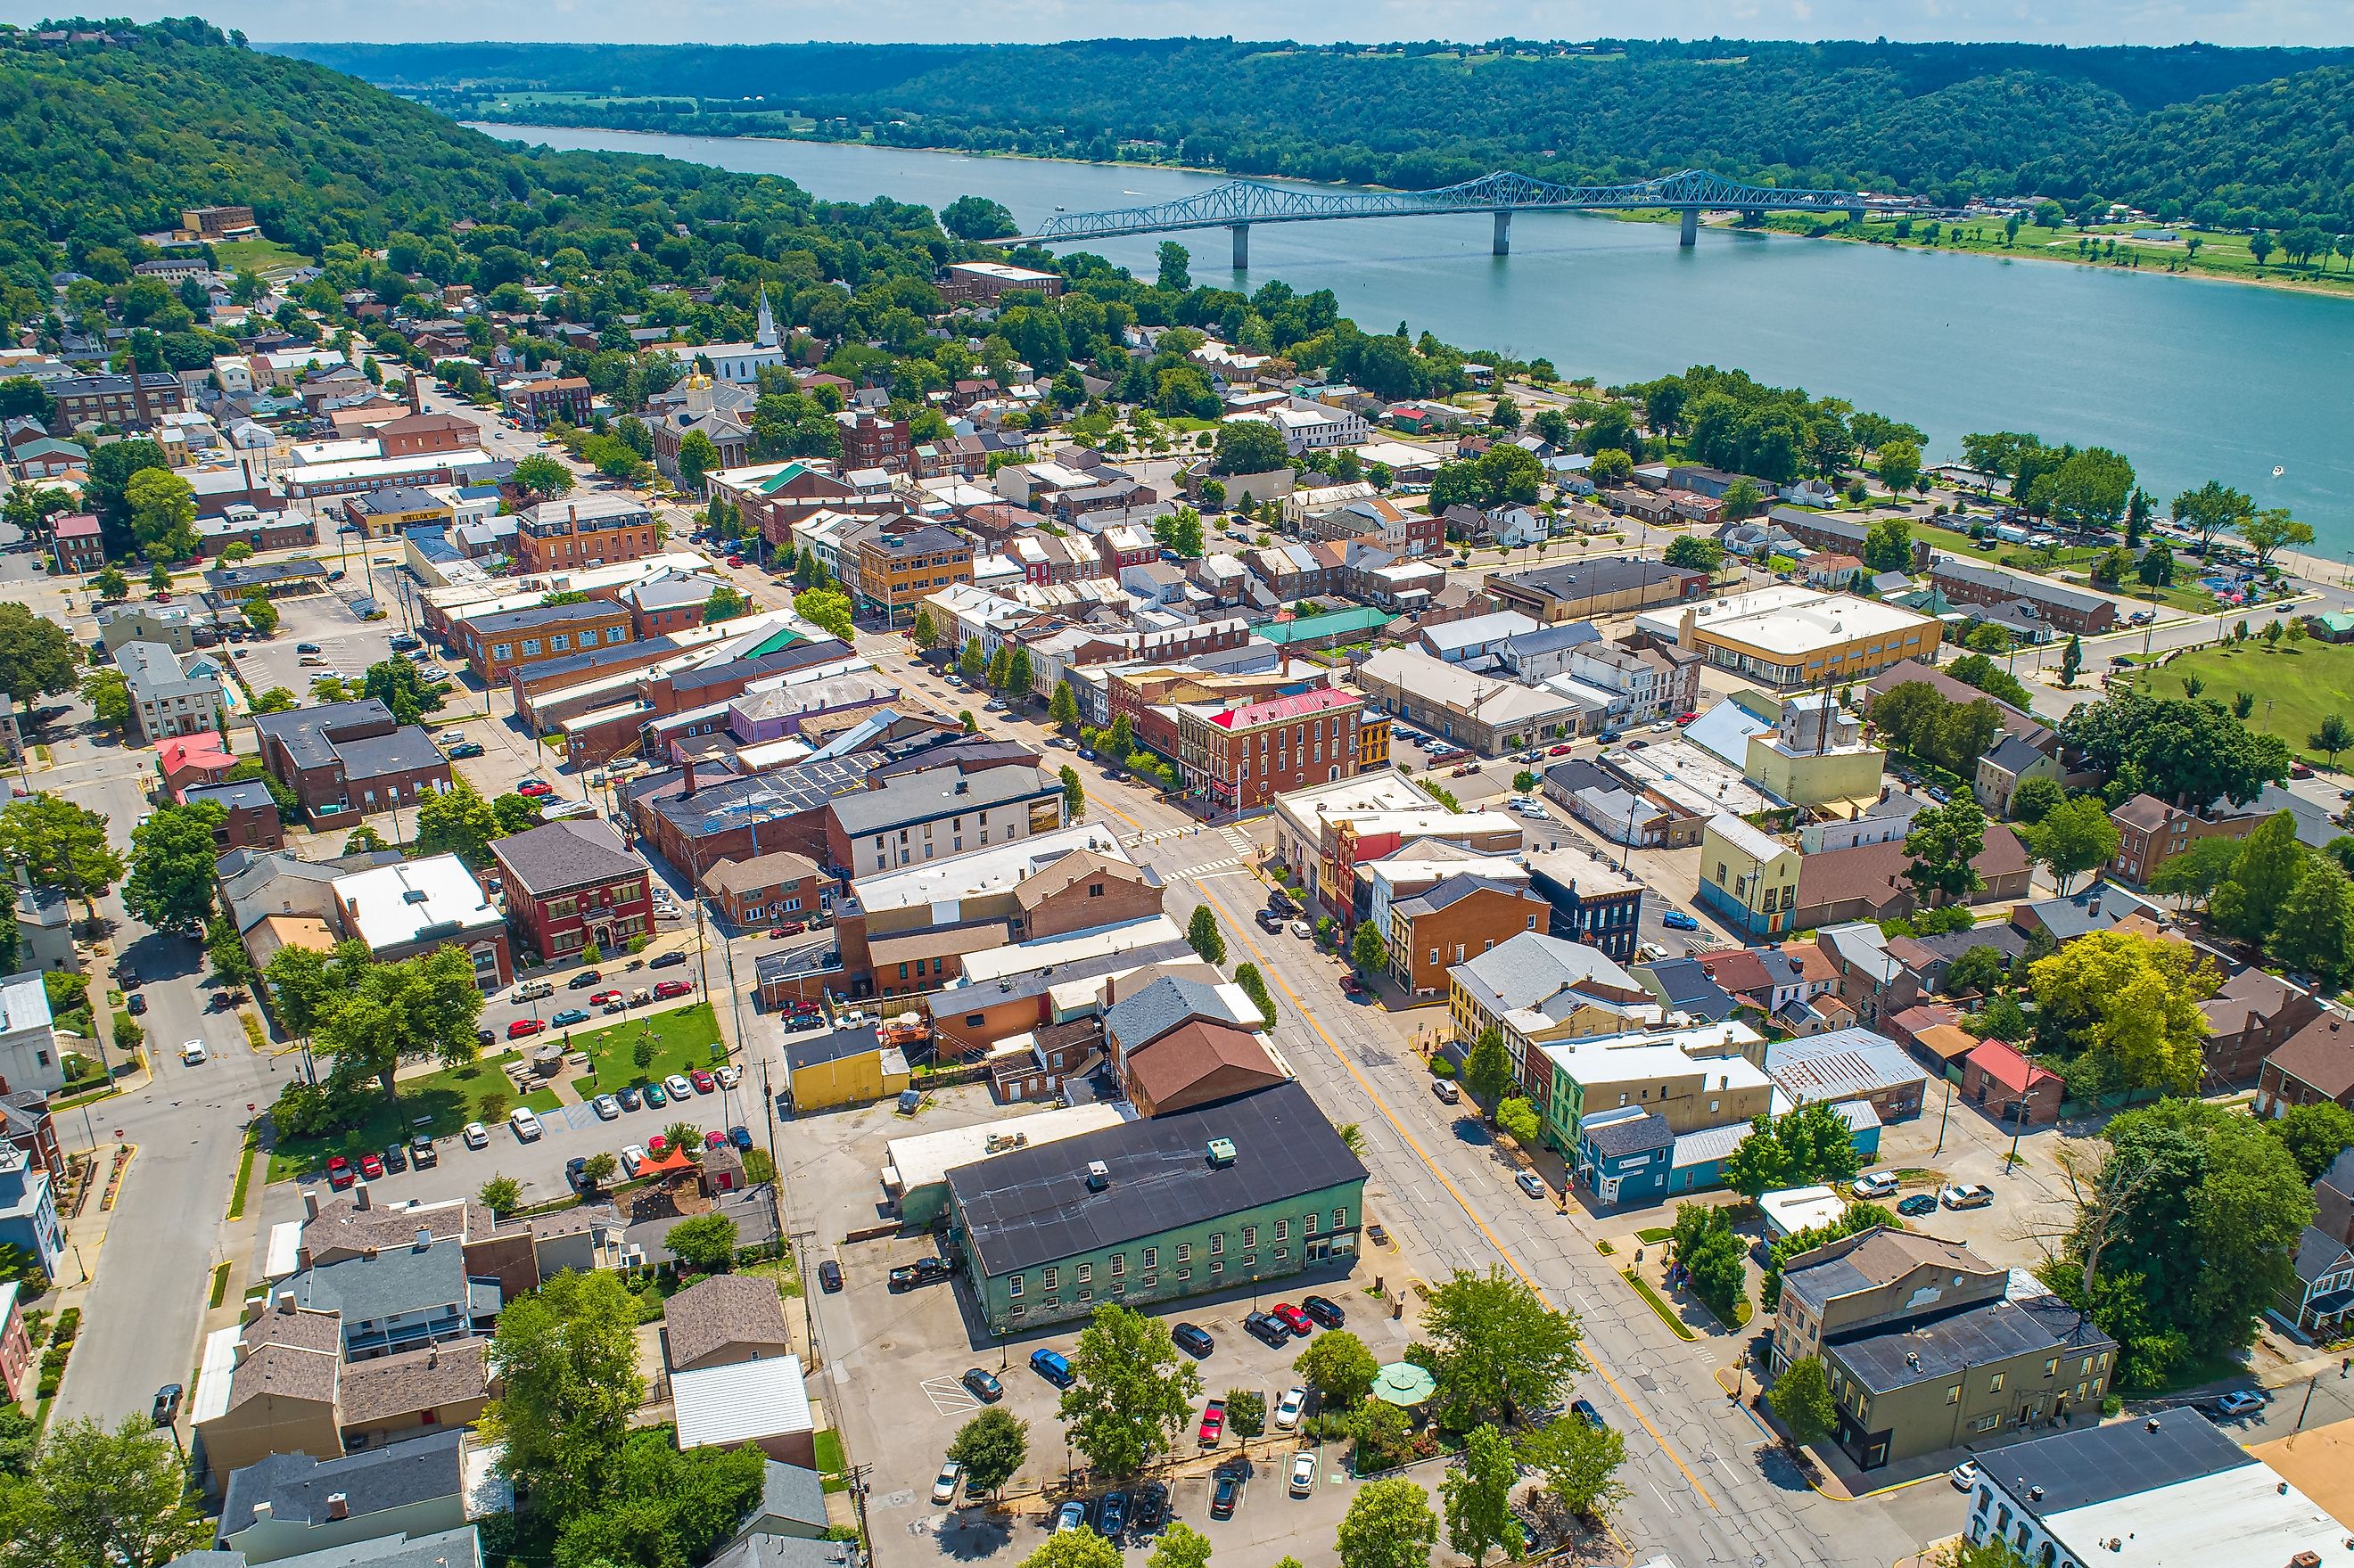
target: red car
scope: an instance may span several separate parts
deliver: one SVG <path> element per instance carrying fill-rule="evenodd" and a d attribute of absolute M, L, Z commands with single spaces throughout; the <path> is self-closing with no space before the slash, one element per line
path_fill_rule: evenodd
<path fill-rule="evenodd" d="M 340 1189 L 349 1186 L 355 1179 L 355 1171 L 349 1160 L 345 1156 L 338 1154 L 330 1157 L 327 1162 L 328 1178 L 333 1188 Z"/>
<path fill-rule="evenodd" d="M 1698 717 L 1698 714 L 1695 710 L 1685 712 L 1678 715 L 1675 722 L 1680 725 L 1689 724 Z"/>
<path fill-rule="evenodd" d="M 654 1134 L 648 1139 L 645 1147 L 650 1156 L 658 1159 L 664 1155 L 668 1147 L 667 1138 L 661 1134 Z"/>
<path fill-rule="evenodd" d="M 1575 748 L 1570 745 L 1563 742 L 1549 748 L 1548 755 L 1553 756 L 1559 756 L 1570 754 Z"/>
<path fill-rule="evenodd" d="M 1306 1337 L 1311 1333 L 1314 1325 L 1305 1313 L 1294 1305 L 1288 1303 L 1278 1303 L 1269 1309 L 1271 1315 L 1286 1325 L 1295 1337 Z"/>
<path fill-rule="evenodd" d="M 518 795 L 535 799 L 549 796 L 553 793 L 552 787 L 543 781 L 534 779 L 527 779 L 517 786 L 514 791 Z"/>
<path fill-rule="evenodd" d="M 694 981 L 685 980 L 668 980 L 657 983 L 652 989 L 652 997 L 657 1000 L 667 1000 L 689 994 L 694 991 Z"/>
<path fill-rule="evenodd" d="M 1199 1426 L 1198 1440 L 1202 1446 L 1214 1446 L 1221 1441 L 1225 1415 L 1225 1401 L 1221 1398 L 1214 1398 L 1207 1403 Z"/>
<path fill-rule="evenodd" d="M 590 1004 L 601 1007 L 610 1003 L 618 1002 L 623 1001 L 623 993 L 618 990 L 608 990 L 592 994 L 588 1000 Z"/>
<path fill-rule="evenodd" d="M 709 1071 L 700 1068 L 690 1071 L 688 1076 L 698 1095 L 714 1093 L 717 1086 L 715 1077 Z"/>
<path fill-rule="evenodd" d="M 371 1151 L 363 1153 L 359 1161 L 361 1174 L 371 1181 L 381 1179 L 386 1171 L 380 1154 Z"/>
<path fill-rule="evenodd" d="M 741 567 L 744 564 L 744 558 L 738 554 L 732 554 L 726 557 L 726 564 L 731 567 Z"/>
<path fill-rule="evenodd" d="M 804 921 L 790 921 L 769 928 L 767 935 L 773 939 L 801 934 L 809 928 Z"/>
<path fill-rule="evenodd" d="M 526 1037 L 543 1032 L 546 1026 L 543 1021 L 532 1018 L 514 1020 L 506 1028 L 506 1039 L 513 1040 Z"/>
<path fill-rule="evenodd" d="M 712 1129 L 706 1132 L 705 1140 L 706 1149 L 716 1149 L 727 1147 L 730 1141 L 726 1133 L 718 1129 Z"/>

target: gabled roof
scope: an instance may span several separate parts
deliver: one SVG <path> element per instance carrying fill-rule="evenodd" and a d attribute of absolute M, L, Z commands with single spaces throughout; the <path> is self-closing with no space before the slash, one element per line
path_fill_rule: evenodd
<path fill-rule="evenodd" d="M 1247 1028 L 1220 1020 L 1195 1018 L 1161 1034 L 1142 1048 L 1130 1048 L 1126 1071 L 1138 1097 L 1165 1109 L 1180 1097 L 1208 1086 L 1222 1097 L 1285 1081 L 1257 1034 Z"/>
<path fill-rule="evenodd" d="M 666 1307 L 664 1319 L 671 1364 L 684 1367 L 730 1345 L 768 1345 L 790 1343 L 790 1333 L 774 1281 L 760 1277 L 725 1274 L 709 1277 L 672 1297 Z"/>
<path fill-rule="evenodd" d="M 1253 1021 L 1236 1018 L 1214 987 L 1182 977 L 1164 975 L 1130 997 L 1117 1003 L 1105 1013 L 1105 1033 L 1124 1051 L 1136 1052 L 1193 1018 L 1202 1018 L 1246 1026 Z"/>
<path fill-rule="evenodd" d="M 592 883 L 645 875 L 648 865 L 640 856 L 625 848 L 615 832 L 600 819 L 586 818 L 563 820 L 492 842 L 491 850 L 508 878 L 529 893 L 541 894 L 564 890 Z"/>

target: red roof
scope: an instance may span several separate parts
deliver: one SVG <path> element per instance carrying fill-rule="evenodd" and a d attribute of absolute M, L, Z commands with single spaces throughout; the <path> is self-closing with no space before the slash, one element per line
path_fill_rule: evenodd
<path fill-rule="evenodd" d="M 1988 1038 L 1969 1054 L 1967 1060 L 2014 1094 L 2024 1095 L 2044 1082 L 2058 1081 L 2058 1075 L 2027 1059 L 2011 1045 L 1998 1039 Z"/>
<path fill-rule="evenodd" d="M 1231 730 L 1280 723 L 1361 705 L 1361 696 L 1329 686 L 1233 708 L 1210 716 L 1209 723 Z"/>
<path fill-rule="evenodd" d="M 164 774 L 171 775 L 191 768 L 228 768 L 234 765 L 236 758 L 222 747 L 216 732 L 205 732 L 195 735 L 167 737 L 156 747 L 158 766 Z"/>
<path fill-rule="evenodd" d="M 92 514 L 70 514 L 57 518 L 53 525 L 53 534 L 61 538 L 97 535 L 100 532 L 99 520 Z"/>

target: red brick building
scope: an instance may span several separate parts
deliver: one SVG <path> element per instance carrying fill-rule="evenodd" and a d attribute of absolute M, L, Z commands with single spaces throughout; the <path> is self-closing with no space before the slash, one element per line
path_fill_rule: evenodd
<path fill-rule="evenodd" d="M 2296 1107 L 2329 1101 L 2354 1110 L 2354 1031 L 2345 1028 L 2346 1021 L 2335 1013 L 2324 1013 L 2267 1055 L 2259 1075 L 2256 1105 L 2258 1115 L 2276 1117 Z"/>
<path fill-rule="evenodd" d="M 58 517 L 53 524 L 53 550 L 58 572 L 68 575 L 85 575 L 101 571 L 106 563 L 99 520 L 92 514 L 69 514 Z"/>
<path fill-rule="evenodd" d="M 1964 1097 L 1989 1117 L 2006 1125 L 2018 1120 L 2035 1127 L 2057 1122 L 2065 1086 L 2059 1075 L 2031 1061 L 2009 1044 L 1991 1038 L 1981 1043 L 1965 1059 L 1961 1088 Z"/>
<path fill-rule="evenodd" d="M 520 422 L 531 428 L 544 428 L 556 418 L 578 426 L 586 426 L 591 418 L 592 392 L 586 378 L 574 376 L 510 384 L 501 388 L 502 400 Z"/>
<path fill-rule="evenodd" d="M 492 842 L 491 848 L 504 881 L 509 923 L 519 942 L 550 960 L 568 959 L 591 944 L 609 955 L 624 949 L 631 938 L 654 932 L 649 867 L 604 822 L 592 819 L 568 819 Z"/>
<path fill-rule="evenodd" d="M 295 792 L 313 825 L 334 825 L 400 807 L 413 807 L 426 795 L 451 788 L 451 764 L 419 726 L 399 726 L 385 705 L 374 698 L 308 706 L 254 717 L 262 760 L 270 776 Z"/>
<path fill-rule="evenodd" d="M 477 426 L 453 414 L 411 414 L 375 426 L 371 433 L 381 444 L 381 455 L 387 458 L 463 450 L 479 446 L 480 437 Z"/>
<path fill-rule="evenodd" d="M 540 503 L 517 519 L 516 551 L 519 572 L 530 574 L 627 562 L 660 552 L 661 546 L 653 517 L 643 504 L 625 494 L 609 493 Z"/>
<path fill-rule="evenodd" d="M 809 856 L 779 851 L 746 860 L 724 862 L 706 870 L 702 880 L 703 891 L 717 901 L 722 919 L 737 927 L 811 921 L 820 916 L 823 893 L 835 885 Z"/>
<path fill-rule="evenodd" d="M 1205 705 L 1183 705 L 1178 714 L 1178 756 L 1187 790 L 1220 810 L 1246 810 L 1267 804 L 1279 793 L 1354 776 L 1357 763 L 1357 732 L 1364 700 L 1358 694 L 1331 687 L 1236 706 L 1214 708 Z"/>
<path fill-rule="evenodd" d="M 845 472 L 865 468 L 882 468 L 896 473 L 906 471 L 909 466 L 913 445 L 909 423 L 861 409 L 836 414 L 842 442 L 841 466 Z"/>
<path fill-rule="evenodd" d="M 278 849 L 283 847 L 282 823 L 275 800 L 261 779 L 249 779 L 233 783 L 197 784 L 177 791 L 177 798 L 183 805 L 208 801 L 220 806 L 226 813 L 225 821 L 214 832 L 216 853 L 226 853 L 232 849 Z"/>

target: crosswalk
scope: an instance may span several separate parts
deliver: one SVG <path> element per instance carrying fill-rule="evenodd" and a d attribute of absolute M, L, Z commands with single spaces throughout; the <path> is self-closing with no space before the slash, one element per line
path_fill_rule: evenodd
<path fill-rule="evenodd" d="M 1232 874 L 1248 859 L 1255 847 L 1247 833 L 1236 826 L 1229 825 L 1218 830 L 1218 835 L 1235 853 L 1225 856 L 1197 863 L 1173 874 L 1180 880 L 1197 880 L 1214 875 Z"/>

